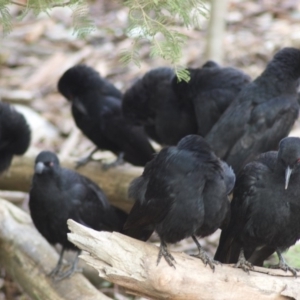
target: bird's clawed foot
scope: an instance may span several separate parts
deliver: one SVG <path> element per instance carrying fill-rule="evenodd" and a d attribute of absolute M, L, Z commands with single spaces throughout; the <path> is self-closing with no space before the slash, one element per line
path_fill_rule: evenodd
<path fill-rule="evenodd" d="M 238 261 L 235 265 L 234 267 L 236 268 L 240 268 L 244 271 L 249 274 L 249 271 L 254 269 L 253 264 L 246 260 L 246 259 L 244 255 L 244 252 L 242 248 L 241 250 Z"/>
<path fill-rule="evenodd" d="M 174 258 L 168 251 L 167 246 L 165 242 L 161 241 L 160 248 L 157 261 L 157 265 L 158 265 L 162 257 L 163 256 L 168 264 L 170 265 L 168 266 L 174 267 L 176 270 L 175 264 L 174 266 L 173 262 L 176 262 Z"/>
<path fill-rule="evenodd" d="M 221 264 L 217 261 L 216 261 L 209 257 L 207 253 L 202 249 L 201 250 L 198 254 L 192 254 L 191 256 L 193 257 L 200 258 L 205 265 L 206 267 L 208 264 L 213 271 L 214 273 L 215 269 L 215 265 L 217 264 Z"/>
<path fill-rule="evenodd" d="M 65 263 L 61 262 L 57 264 L 53 270 L 49 273 L 46 275 L 52 278 L 54 278 L 60 273 L 62 269 L 66 267 L 70 267 L 70 263 Z"/>
<path fill-rule="evenodd" d="M 216 263 L 217 264 L 221 264 L 219 262 L 214 260 L 207 255 L 207 254 L 203 249 L 198 241 L 194 235 L 192 237 L 197 246 L 199 253 L 194 255 L 190 255 L 193 257 L 200 258 L 205 265 L 206 267 L 207 265 L 208 264 L 213 271 L 214 272 Z"/>
<path fill-rule="evenodd" d="M 77 169 L 82 166 L 86 165 L 89 161 L 93 160 L 92 156 L 93 156 L 94 153 L 98 151 L 98 148 L 95 148 L 90 154 L 84 157 L 83 157 L 76 162 L 75 169 Z"/>
<path fill-rule="evenodd" d="M 77 263 L 76 266 L 73 265 L 65 271 L 63 272 L 59 272 L 54 276 L 53 277 L 54 281 L 60 281 L 66 278 L 70 278 L 74 273 L 81 273 L 82 271 L 82 269 L 81 268 L 77 268 Z"/>
<path fill-rule="evenodd" d="M 291 267 L 287 264 L 282 255 L 280 251 L 278 250 L 276 251 L 279 258 L 279 263 L 275 265 L 270 265 L 269 268 L 274 269 L 280 269 L 285 271 L 285 272 L 289 271 L 294 275 L 292 276 L 297 277 L 297 272 L 299 272 L 299 269 Z"/>
<path fill-rule="evenodd" d="M 82 269 L 78 269 L 77 266 L 79 259 L 79 257 L 80 251 L 78 251 L 76 256 L 72 264 L 68 263 L 64 263 L 63 260 L 64 248 L 62 248 L 60 255 L 59 260 L 56 266 L 48 275 L 50 277 L 55 281 L 59 281 L 63 279 L 68 278 L 76 272 L 82 272 Z M 64 271 L 62 270 L 66 268 L 68 269 Z"/>
<path fill-rule="evenodd" d="M 123 160 L 124 154 L 125 153 L 120 153 L 115 161 L 110 163 L 102 163 L 102 168 L 103 170 L 107 170 L 114 167 L 124 164 L 124 158 Z"/>

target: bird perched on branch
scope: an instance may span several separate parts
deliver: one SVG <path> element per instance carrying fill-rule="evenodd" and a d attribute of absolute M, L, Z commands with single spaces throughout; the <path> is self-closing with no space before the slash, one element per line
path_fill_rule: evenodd
<path fill-rule="evenodd" d="M 258 154 L 276 149 L 278 144 L 281 139 L 287 136 L 298 116 L 299 108 L 297 101 L 297 89 L 299 84 L 300 70 L 300 50 L 293 48 L 284 48 L 278 51 L 269 63 L 263 73 L 251 83 L 244 88 L 213 127 L 205 138 L 219 157 L 227 162 L 237 172 L 248 162 L 255 158 Z"/>
<path fill-rule="evenodd" d="M 129 196 L 136 200 L 125 224 L 123 233 L 141 240 L 147 240 L 155 229 L 161 241 L 157 264 L 163 256 L 169 265 L 175 267 L 173 256 L 169 253 L 166 243 L 174 243 L 191 236 L 197 245 L 199 252 L 197 256 L 206 264 L 208 263 L 214 270 L 214 261 L 210 259 L 197 241 L 196 236 L 206 236 L 212 233 L 220 227 L 229 219 L 229 201 L 227 195 L 233 187 L 235 176 L 232 170 L 226 163 L 222 163 L 215 155 L 202 137 L 195 135 L 190 135 L 185 137 L 175 146 L 165 148 L 158 153 L 153 160 L 147 164 L 142 175 L 134 180 L 130 185 Z"/>
<path fill-rule="evenodd" d="M 3 102 L 0 102 L 0 173 L 1 173 L 8 169 L 11 163 L 12 159 L 14 155 L 23 155 L 27 150 L 30 144 L 31 134 L 30 128 L 23 115 L 15 110 L 13 106 Z"/>
<path fill-rule="evenodd" d="M 268 258 L 275 250 L 279 258 L 279 264 L 272 267 L 291 271 L 295 277 L 297 270 L 287 265 L 282 255 L 282 252 L 295 244 L 300 237 L 300 145 L 300 138 L 289 137 L 282 140 L 279 145 L 279 152 L 273 151 L 262 154 L 256 159 L 245 166 L 239 173 L 233 194 L 233 199 L 231 203 L 231 219 L 228 227 L 222 231 L 220 240 L 215 259 L 224 263 L 236 263 L 236 267 L 239 267 L 248 272 L 253 268 L 252 262 L 255 265 L 262 265 L 264 260 Z"/>
<path fill-rule="evenodd" d="M 61 244 L 62 248 L 58 262 L 56 266 L 49 275 L 58 280 L 71 276 L 76 270 L 80 250 L 67 239 L 67 234 L 69 231 L 67 225 L 67 220 L 71 219 L 95 230 L 114 231 L 121 231 L 127 217 L 126 213 L 110 204 L 102 190 L 93 182 L 88 178 L 68 169 L 60 167 L 59 161 L 57 157 L 54 153 L 47 151 L 43 151 L 36 157 L 35 164 L 35 170 L 29 197 L 29 206 L 32 219 L 34 224 L 38 230 L 50 244 Z M 71 267 L 64 272 L 63 255 L 65 250 L 72 250 L 77 251 L 77 255 Z"/>
<path fill-rule="evenodd" d="M 99 73 L 90 67 L 83 65 L 77 65 L 67 70 L 58 81 L 58 90 L 66 99 L 72 103 L 72 113 L 76 124 L 81 130 L 97 147 L 88 157 L 80 161 L 78 166 L 87 162 L 95 151 L 99 149 L 112 151 L 119 158 L 111 165 L 116 165 L 120 163 L 124 160 L 134 165 L 143 166 L 153 157 L 154 150 L 148 140 L 144 130 L 140 127 L 131 125 L 124 119 L 121 109 L 121 92 L 105 79 L 100 77 Z"/>

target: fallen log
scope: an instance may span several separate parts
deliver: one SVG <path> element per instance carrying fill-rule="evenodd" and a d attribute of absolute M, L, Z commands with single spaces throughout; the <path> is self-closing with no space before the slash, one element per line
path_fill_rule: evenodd
<path fill-rule="evenodd" d="M 158 247 L 128 237 L 118 233 L 98 232 L 83 226 L 69 219 L 68 224 L 71 231 L 68 235 L 68 239 L 84 251 L 80 258 L 98 270 L 100 277 L 124 287 L 129 293 L 148 297 L 152 299 L 193 300 L 223 299 L 238 300 L 242 299 L 253 300 L 277 300 L 290 299 L 300 300 L 300 279 L 296 279 L 290 274 L 280 270 L 274 270 L 257 267 L 249 275 L 240 269 L 236 269 L 229 265 L 217 265 L 214 272 L 200 260 L 181 253 L 171 252 L 176 261 L 176 269 L 170 267 L 163 258 L 157 267 L 156 263 L 158 252 Z"/>
<path fill-rule="evenodd" d="M 61 281 L 55 282 L 47 275 L 53 268 L 56 264 L 58 259 L 58 254 L 37 231 L 33 225 L 29 215 L 6 200 L 0 199 L 0 263 L 31 299 L 56 300 L 79 300 L 83 299 L 88 300 L 106 300 L 111 299 L 97 290 L 82 274 L 76 274 L 70 278 Z"/>
<path fill-rule="evenodd" d="M 133 203 L 127 196 L 128 187 L 131 181 L 142 174 L 143 168 L 135 167 L 127 164 L 106 170 L 102 170 L 100 162 L 89 162 L 86 166 L 80 167 L 77 171 L 95 181 L 104 191 L 110 202 L 128 211 L 129 211 Z M 23 156 L 21 157 L 14 157 L 11 167 L 0 179 L 0 189 L 4 190 L 8 190 L 29 192 L 34 166 L 35 157 L 27 156 Z M 75 162 L 70 160 L 62 160 L 61 165 L 70 169 L 74 169 Z"/>

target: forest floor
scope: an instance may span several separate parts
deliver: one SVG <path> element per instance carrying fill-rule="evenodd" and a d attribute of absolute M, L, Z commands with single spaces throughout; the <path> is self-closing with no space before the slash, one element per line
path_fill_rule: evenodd
<path fill-rule="evenodd" d="M 85 138 L 75 126 L 70 111 L 70 105 L 57 91 L 56 85 L 59 78 L 66 69 L 78 63 L 84 63 L 93 67 L 123 91 L 131 85 L 135 79 L 151 69 L 161 66 L 168 66 L 167 62 L 159 58 L 150 58 L 150 46 L 145 43 L 141 50 L 141 67 L 139 68 L 133 64 L 126 65 L 120 64 L 121 50 L 130 48 L 132 42 L 126 34 L 127 9 L 117 2 L 108 0 L 104 1 L 97 0 L 91 4 L 91 14 L 95 21 L 98 29 L 84 40 L 78 39 L 73 33 L 70 10 L 66 8 L 54 8 L 49 15 L 43 14 L 36 17 L 29 13 L 22 21 L 17 21 L 21 7 L 11 6 L 11 12 L 14 17 L 13 31 L 8 35 L 1 38 L 0 65 L 0 100 L 16 104 L 28 117 L 33 129 L 33 140 L 30 150 L 34 156 L 43 149 L 52 150 L 65 157 L 79 158 L 89 152 L 93 144 Z M 239 68 L 254 78 L 259 75 L 275 52 L 281 48 L 289 46 L 300 48 L 300 3 L 296 0 L 268 0 L 252 1 L 230 0 L 227 15 L 227 30 L 224 40 L 224 65 Z M 207 19 L 202 18 L 201 29 L 185 30 L 177 28 L 187 34 L 188 39 L 183 51 L 182 66 L 199 67 L 205 62 L 203 56 L 206 40 Z M 22 300 L 28 299 L 2 268 L 0 275 L 0 299 Z M 119 288 L 104 281 L 101 290 L 116 300 L 134 299 L 128 296 Z M 212 255 L 215 250 L 218 233 L 201 242 Z M 192 251 L 196 249 L 190 239 L 173 246 L 177 251 Z M 298 136 L 299 120 L 291 134 Z M 299 253 L 299 248 L 291 251 L 291 259 Z M 110 157 L 110 153 L 102 153 L 101 156 Z M 72 147 L 68 146 L 71 137 L 73 140 Z"/>

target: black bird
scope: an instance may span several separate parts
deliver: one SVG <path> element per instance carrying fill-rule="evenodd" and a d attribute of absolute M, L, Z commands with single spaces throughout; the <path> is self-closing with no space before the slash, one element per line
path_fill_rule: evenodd
<path fill-rule="evenodd" d="M 6 103 L 0 102 L 0 173 L 2 173 L 9 168 L 11 162 L 14 155 L 23 155 L 27 150 L 30 144 L 31 134 L 30 128 L 23 115 L 15 110 L 14 107 Z"/>
<path fill-rule="evenodd" d="M 227 195 L 232 187 L 235 177 L 232 169 L 218 159 L 201 136 L 189 135 L 184 138 L 175 146 L 164 148 L 146 166 L 143 174 L 132 182 L 129 191 L 130 196 L 136 200 L 124 226 L 124 233 L 132 237 L 146 241 L 155 229 L 161 241 L 157 264 L 164 255 L 168 265 L 173 266 L 174 259 L 167 249 L 166 243 L 175 243 L 185 238 L 192 236 L 199 250 L 197 257 L 214 269 L 214 261 L 210 259 L 197 241 L 196 236 L 206 236 L 214 232 L 226 222 L 229 216 L 229 201 Z"/>
<path fill-rule="evenodd" d="M 250 83 L 251 79 L 250 77 L 240 70 L 230 67 L 221 67 L 213 61 L 208 61 L 200 68 L 188 68 L 190 75 L 190 82 L 180 81 L 179 83 L 176 76 L 173 80 L 173 89 L 179 100 L 185 102 L 192 103 L 196 117 L 198 129 L 197 133 L 202 136 L 205 137 L 227 108 L 233 101 L 242 89 L 246 87 Z"/>
<path fill-rule="evenodd" d="M 190 78 L 189 82 L 179 81 L 173 70 L 169 68 L 158 68 L 148 72 L 130 88 L 125 92 L 122 106 L 125 117 L 137 124 L 144 125 L 146 131 L 150 137 L 159 143 L 167 145 L 176 145 L 180 139 L 189 134 L 198 134 L 202 136 L 206 135 L 214 124 L 240 91 L 246 85 L 251 81 L 250 77 L 237 69 L 231 68 L 223 68 L 212 61 L 208 61 L 200 68 L 195 69 L 189 68 Z"/>
<path fill-rule="evenodd" d="M 197 133 L 197 125 L 192 103 L 187 101 L 180 101 L 172 88 L 172 81 L 175 75 L 174 71 L 170 68 L 162 67 L 151 70 L 140 79 L 135 82 L 124 94 L 122 105 L 123 114 L 130 123 L 144 126 L 145 130 L 150 137 L 157 142 L 164 145 L 176 145 L 180 139 L 187 135 Z"/>
<path fill-rule="evenodd" d="M 291 271 L 296 277 L 296 270 L 286 264 L 281 253 L 296 243 L 300 236 L 300 184 L 300 138 L 289 137 L 282 140 L 279 145 L 279 152 L 273 151 L 262 154 L 255 160 L 249 163 L 241 170 L 236 183 L 233 194 L 233 199 L 231 203 L 231 218 L 228 227 L 222 232 L 215 259 L 224 263 L 236 263 L 236 266 L 248 272 L 255 265 L 262 265 L 263 261 L 275 251 L 279 258 L 279 264 L 273 267 Z"/>
<path fill-rule="evenodd" d="M 264 72 L 257 78 L 243 89 L 214 126 L 205 138 L 218 156 L 232 166 L 236 173 L 248 162 L 255 158 L 258 154 L 276 149 L 280 140 L 288 135 L 294 123 L 298 116 L 299 107 L 297 101 L 297 90 L 300 74 L 300 50 L 293 48 L 284 48 L 277 52 L 273 58 L 268 64 Z"/>
<path fill-rule="evenodd" d="M 96 230 L 113 231 L 121 231 L 127 217 L 127 214 L 121 210 L 109 204 L 105 195 L 101 189 L 93 182 L 89 179 L 71 170 L 60 167 L 59 161 L 57 157 L 54 153 L 47 151 L 43 151 L 36 157 L 35 164 L 35 171 L 30 192 L 29 206 L 33 222 L 38 230 L 50 244 L 61 244 L 62 248 L 57 266 L 52 271 L 50 275 L 59 280 L 71 276 L 76 270 L 80 250 L 67 239 L 67 234 L 69 231 L 67 225 L 67 220 L 72 219 L 86 226 Z M 71 267 L 63 272 L 63 255 L 65 250 L 73 250 L 77 251 L 77 255 Z"/>
<path fill-rule="evenodd" d="M 109 150 L 119 157 L 114 164 L 115 165 L 124 160 L 134 165 L 143 166 L 153 157 L 154 150 L 149 142 L 143 129 L 128 123 L 122 115 L 121 107 L 122 95 L 116 88 L 105 79 L 100 77 L 99 73 L 90 67 L 83 65 L 77 65 L 67 70 L 58 81 L 58 91 L 68 100 L 72 103 L 72 113 L 76 124 L 81 130 L 97 147 L 89 156 L 88 158 L 79 162 L 79 165 L 83 164 L 88 161 L 92 154 L 98 149 Z"/>

